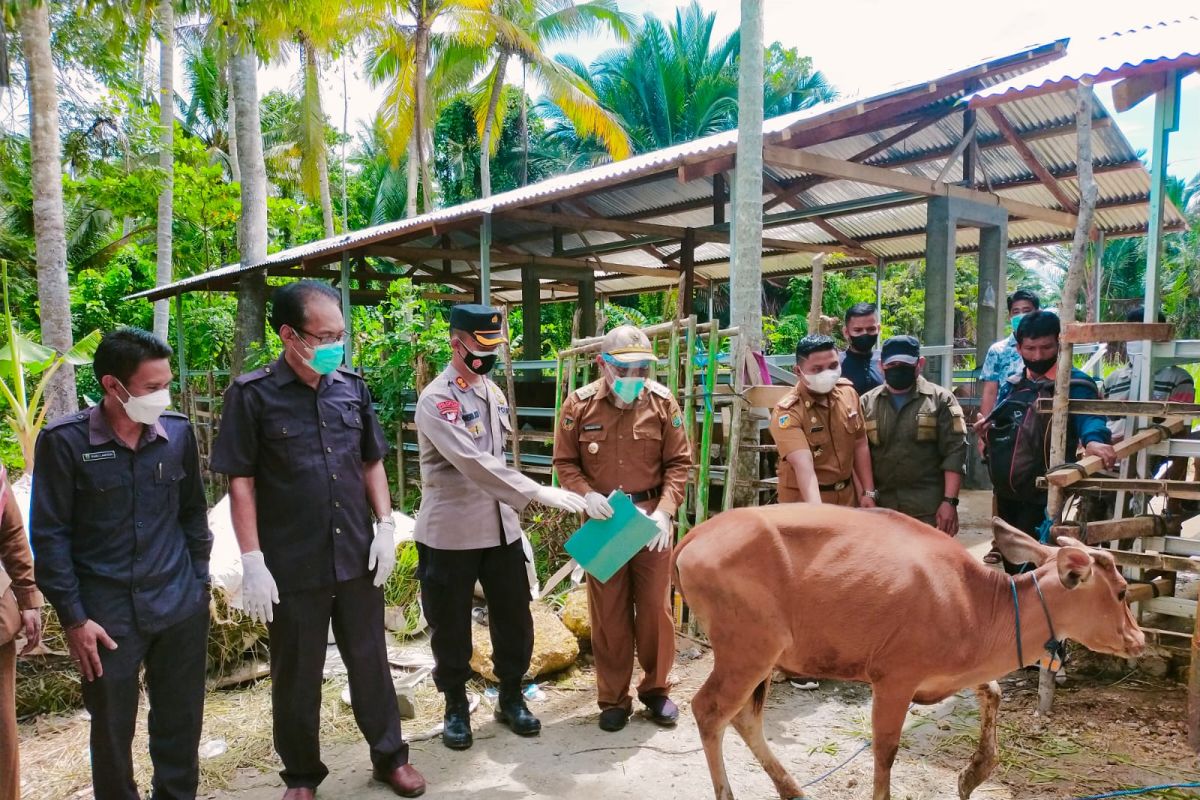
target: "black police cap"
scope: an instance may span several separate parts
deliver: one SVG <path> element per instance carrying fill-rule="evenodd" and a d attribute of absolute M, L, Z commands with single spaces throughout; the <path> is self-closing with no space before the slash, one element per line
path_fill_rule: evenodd
<path fill-rule="evenodd" d="M 482 304 L 460 304 L 451 307 L 449 322 L 450 328 L 470 333 L 480 344 L 491 347 L 507 342 L 503 328 L 503 316 L 500 309 Z"/>
<path fill-rule="evenodd" d="M 920 344 L 917 338 L 909 335 L 898 335 L 890 338 L 883 343 L 881 350 L 881 364 L 896 363 L 916 364 L 920 356 Z"/>

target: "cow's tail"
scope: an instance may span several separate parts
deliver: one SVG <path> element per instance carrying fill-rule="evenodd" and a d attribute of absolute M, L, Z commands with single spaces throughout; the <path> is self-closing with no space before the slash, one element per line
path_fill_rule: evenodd
<path fill-rule="evenodd" d="M 760 683 L 755 689 L 752 696 L 753 711 L 756 716 L 762 713 L 767 694 L 769 678 Z"/>
<path fill-rule="evenodd" d="M 682 539 L 674 548 L 671 555 L 670 573 L 673 577 L 674 581 L 674 585 L 684 603 L 688 602 L 687 601 L 678 569 L 678 560 L 683 550 L 691 540 L 690 534 Z"/>

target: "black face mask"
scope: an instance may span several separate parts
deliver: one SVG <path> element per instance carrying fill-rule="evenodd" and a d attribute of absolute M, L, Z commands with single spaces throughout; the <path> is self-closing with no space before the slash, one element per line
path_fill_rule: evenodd
<path fill-rule="evenodd" d="M 912 388 L 915 383 L 917 375 L 917 370 L 915 365 L 897 365 L 884 370 L 883 371 L 885 381 L 890 388 L 900 391 L 906 391 Z"/>
<path fill-rule="evenodd" d="M 1045 375 L 1049 370 L 1053 368 L 1057 361 L 1057 356 L 1051 358 L 1039 360 L 1022 359 L 1024 364 L 1031 373 L 1035 375 Z"/>
<path fill-rule="evenodd" d="M 852 348 L 856 351 L 862 353 L 868 353 L 872 351 L 878 341 L 878 334 L 863 334 L 861 335 L 848 337 Z"/>
<path fill-rule="evenodd" d="M 477 355 L 464 346 L 462 355 L 464 362 L 469 370 L 478 375 L 485 375 L 491 372 L 494 367 L 497 358 L 497 354 L 493 353 L 485 355 Z"/>

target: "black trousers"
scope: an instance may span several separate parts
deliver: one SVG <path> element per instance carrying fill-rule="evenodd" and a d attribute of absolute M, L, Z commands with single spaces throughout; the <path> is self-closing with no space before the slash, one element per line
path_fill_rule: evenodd
<path fill-rule="evenodd" d="M 408 746 L 402 739 L 400 714 L 387 656 L 383 610 L 383 594 L 369 575 L 320 589 L 282 593 L 269 626 L 271 663 L 274 743 L 284 767 L 280 774 L 288 788 L 316 788 L 329 773 L 321 759 L 319 735 L 322 684 L 328 632 L 331 621 L 335 640 L 347 670 L 354 717 L 369 746 L 372 766 L 385 772 L 408 763 Z"/>
<path fill-rule="evenodd" d="M 1044 495 L 1034 499 L 1022 499 L 1006 497 L 996 494 L 997 515 L 1006 522 L 1035 539 L 1039 538 L 1038 530 L 1046 516 L 1047 499 Z M 1015 564 L 1004 559 L 1003 564 L 1007 574 L 1016 574 L 1025 570 L 1025 564 Z"/>
<path fill-rule="evenodd" d="M 434 679 L 436 687 L 443 692 L 462 688 L 473 674 L 469 663 L 472 652 L 471 617 L 475 582 L 480 581 L 486 598 L 495 672 L 501 682 L 519 682 L 529 668 L 533 644 L 533 624 L 530 606 L 530 592 L 523 549 L 519 540 L 510 544 L 482 549 L 460 550 L 439 549 L 417 543 L 419 562 L 417 575 L 420 580 L 423 610 L 430 627 L 432 648 L 435 659 Z"/>
<path fill-rule="evenodd" d="M 148 724 L 150 754 L 153 767 L 152 792 L 155 800 L 195 800 L 199 775 L 198 750 L 202 730 L 209 610 L 205 610 L 154 635 L 136 633 L 112 637 L 119 647 L 113 651 L 99 646 L 103 675 L 95 681 L 82 683 L 83 701 L 91 717 L 90 740 L 94 800 L 141 800 L 133 770 L 131 747 L 135 729 L 140 693 L 139 673 L 144 664 L 149 707 Z"/>

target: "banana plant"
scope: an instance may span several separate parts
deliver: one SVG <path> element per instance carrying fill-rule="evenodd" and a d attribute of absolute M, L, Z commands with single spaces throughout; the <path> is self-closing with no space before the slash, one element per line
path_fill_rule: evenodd
<path fill-rule="evenodd" d="M 44 392 L 54 374 L 65 364 L 79 366 L 91 363 L 101 338 L 101 332 L 97 330 L 80 339 L 69 351 L 61 352 L 21 335 L 15 327 L 10 310 L 8 293 L 7 262 L 0 258 L 0 279 L 2 283 L 6 342 L 0 350 L 0 392 L 7 404 L 10 412 L 4 419 L 17 437 L 22 452 L 26 473 L 32 473 L 36 440 L 45 422 L 47 409 L 43 402 Z M 36 378 L 31 393 L 30 385 Z"/>

